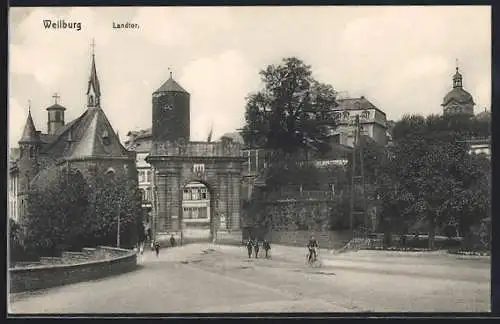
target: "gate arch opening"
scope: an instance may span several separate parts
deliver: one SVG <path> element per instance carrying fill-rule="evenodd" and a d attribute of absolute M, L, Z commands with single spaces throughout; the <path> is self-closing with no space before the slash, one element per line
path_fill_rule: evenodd
<path fill-rule="evenodd" d="M 213 236 L 213 226 L 216 215 L 214 206 L 215 196 L 209 185 L 200 181 L 190 181 L 182 188 L 181 197 L 181 205 L 180 222 L 182 229 L 183 242 L 191 242 L 212 240 Z"/>

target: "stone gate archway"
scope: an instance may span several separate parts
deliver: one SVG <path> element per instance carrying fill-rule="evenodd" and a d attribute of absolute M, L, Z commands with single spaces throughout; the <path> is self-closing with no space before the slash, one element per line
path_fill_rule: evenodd
<path fill-rule="evenodd" d="M 213 240 L 218 231 L 229 231 L 240 230 L 240 223 L 241 201 L 240 196 L 243 158 L 241 151 L 241 144 L 233 142 L 229 138 L 219 142 L 169 142 L 153 143 L 150 154 L 145 160 L 152 165 L 153 170 L 154 192 L 153 233 L 180 233 L 183 239 L 184 231 L 183 208 L 182 204 L 184 189 L 191 183 L 201 183 L 207 187 L 210 198 L 210 225 L 205 234 L 198 239 Z"/>

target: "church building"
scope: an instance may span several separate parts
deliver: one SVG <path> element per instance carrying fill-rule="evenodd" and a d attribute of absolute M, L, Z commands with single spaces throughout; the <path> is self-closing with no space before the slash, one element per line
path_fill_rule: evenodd
<path fill-rule="evenodd" d="M 459 70 L 458 64 L 456 67 L 456 72 L 453 76 L 453 87 L 444 98 L 442 105 L 443 109 L 443 113 L 445 116 L 460 115 L 471 117 L 474 116 L 474 108 L 475 104 L 472 95 L 468 91 L 464 90 L 463 85 L 463 77 Z"/>
<path fill-rule="evenodd" d="M 106 174 L 118 177 L 127 177 L 136 181 L 137 175 L 135 164 L 135 152 L 129 151 L 121 144 L 118 136 L 107 117 L 101 104 L 102 95 L 96 68 L 95 55 L 92 53 L 91 71 L 86 91 L 87 99 L 87 107 L 83 114 L 69 123 L 65 122 L 64 114 L 67 109 L 57 102 L 58 96 L 54 95 L 55 103 L 46 109 L 47 113 L 47 133 L 43 133 L 35 128 L 30 107 L 23 133 L 19 141 L 18 155 L 16 159 L 12 159 L 9 171 L 9 197 L 9 201 L 16 202 L 9 205 L 9 217 L 21 222 L 27 213 L 27 199 L 29 190 L 35 187 L 46 187 L 51 185 L 64 170 L 77 170 L 86 178 L 101 174 Z"/>

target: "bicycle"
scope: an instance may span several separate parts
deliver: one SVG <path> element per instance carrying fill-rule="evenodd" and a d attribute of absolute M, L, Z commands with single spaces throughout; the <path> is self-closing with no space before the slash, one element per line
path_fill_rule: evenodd
<path fill-rule="evenodd" d="M 322 265 L 322 263 L 319 254 L 319 249 L 316 249 L 316 257 L 314 258 L 310 255 L 311 253 L 310 251 L 306 253 L 306 264 L 311 267 L 321 267 Z"/>

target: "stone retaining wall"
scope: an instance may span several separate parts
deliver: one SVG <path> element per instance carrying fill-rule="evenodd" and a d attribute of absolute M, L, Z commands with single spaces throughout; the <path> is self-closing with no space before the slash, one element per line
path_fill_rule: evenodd
<path fill-rule="evenodd" d="M 311 236 L 314 235 L 315 239 L 318 241 L 320 248 L 333 249 L 340 249 L 350 240 L 352 235 L 350 231 L 322 231 L 318 232 L 310 231 L 271 231 L 266 235 L 266 239 L 275 244 L 297 246 L 305 247 L 307 244 Z"/>
<path fill-rule="evenodd" d="M 101 278 L 106 276 L 119 274 L 136 269 L 137 265 L 137 254 L 133 251 L 108 247 L 99 247 L 93 250 L 89 249 L 76 253 L 64 252 L 62 258 L 41 258 L 39 265 L 9 268 L 10 293 L 14 293 L 48 288 L 73 283 Z"/>

